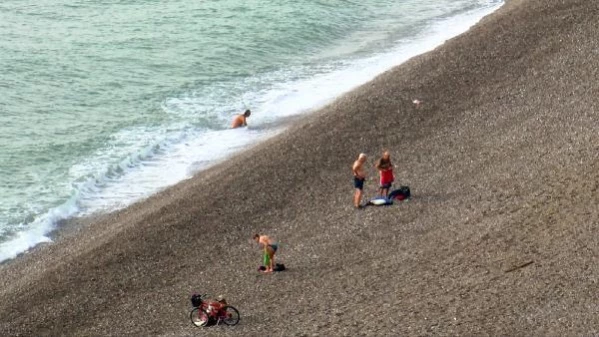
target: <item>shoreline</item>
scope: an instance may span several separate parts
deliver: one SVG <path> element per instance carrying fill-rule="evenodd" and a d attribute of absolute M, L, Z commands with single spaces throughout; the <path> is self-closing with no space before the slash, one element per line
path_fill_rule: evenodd
<path fill-rule="evenodd" d="M 13 258 L 0 261 L 0 266 L 18 262 L 23 257 L 35 252 L 40 251 L 40 255 L 46 247 L 56 244 L 65 239 L 72 236 L 89 227 L 107 220 L 112 217 L 117 213 L 125 211 L 128 208 L 138 204 L 143 203 L 148 199 L 155 197 L 162 192 L 179 184 L 184 184 L 186 180 L 192 179 L 215 167 L 223 164 L 229 159 L 239 154 L 237 153 L 232 153 L 206 168 L 194 173 L 192 177 L 181 181 L 174 185 L 166 187 L 123 208 L 105 212 L 99 212 L 89 215 L 73 217 L 61 220 L 55 225 L 55 229 L 46 235 L 52 242 L 41 242 L 25 251 L 17 254 L 17 256 Z M 262 125 L 258 129 L 264 128 L 270 130 L 274 130 L 274 135 L 267 138 L 266 141 L 277 136 L 282 133 L 294 123 L 299 121 L 309 113 L 305 115 L 296 115 L 283 117 L 276 121 L 266 123 Z M 258 146 L 254 144 L 252 147 Z"/>
<path fill-rule="evenodd" d="M 599 242 L 592 233 L 599 220 L 597 186 L 599 167 L 596 138 L 598 105 L 595 64 L 587 59 L 598 46 L 589 38 L 599 33 L 593 15 L 599 4 L 573 0 L 568 6 L 557 0 L 511 0 L 463 34 L 384 73 L 303 119 L 284 132 L 145 200 L 96 220 L 93 226 L 65 231 L 59 242 L 21 257 L 16 263 L 0 264 L 1 332 L 12 335 L 194 335 L 200 331 L 188 322 L 189 293 L 222 294 L 241 311 L 242 321 L 237 327 L 218 327 L 200 330 L 207 335 L 469 335 L 556 335 L 597 333 L 593 286 L 599 272 L 592 264 Z M 350 166 L 358 152 L 367 152 L 372 160 L 384 148 L 390 148 L 400 183 L 412 186 L 413 201 L 386 208 L 370 207 L 360 212 L 351 208 Z M 283 243 L 279 258 L 290 270 L 276 275 L 257 275 L 255 269 L 260 251 L 246 241 L 255 232 L 269 234 Z M 366 195 L 376 192 L 375 173 L 370 167 Z M 419 110 L 410 102 L 415 96 L 425 102 Z"/>
<path fill-rule="evenodd" d="M 407 60 L 430 50 L 432 45 L 438 46 L 443 44 L 447 40 L 456 36 L 446 37 L 447 33 L 437 33 L 439 23 L 429 25 L 421 34 L 428 37 L 412 41 L 408 41 L 391 47 L 387 50 L 367 57 L 359 62 L 361 62 L 377 58 L 382 65 L 366 65 L 375 71 L 374 75 L 367 75 L 368 78 L 372 78 L 400 65 Z M 116 202 L 109 210 L 101 209 L 88 213 L 84 207 L 73 214 L 69 211 L 70 216 L 57 221 L 52 220 L 44 221 L 51 224 L 44 224 L 23 233 L 28 239 L 20 239 L 18 234 L 16 239 L 0 243 L 0 259 L 10 255 L 9 249 L 4 249 L 3 245 L 10 246 L 14 244 L 29 245 L 36 239 L 39 243 L 15 255 L 20 256 L 26 253 L 38 245 L 52 244 L 56 232 L 70 223 L 87 222 L 90 221 L 79 219 L 92 218 L 116 212 L 129 206 L 115 206 Z M 324 107 L 353 89 L 342 89 L 341 93 L 332 98 L 325 99 L 304 111 L 287 116 L 282 116 L 273 121 L 265 120 L 256 127 L 252 127 L 249 131 L 262 133 L 253 136 L 258 143 L 284 132 L 291 123 Z M 488 7 L 475 9 L 439 21 L 449 24 L 452 30 L 462 31 L 467 26 L 471 26 L 470 20 L 480 21 L 479 15 L 490 10 L 496 11 L 502 5 L 496 5 Z M 223 157 L 216 159 L 208 159 L 209 164 L 205 167 L 192 169 L 190 165 L 187 169 L 192 172 L 191 177 L 184 178 L 176 183 L 190 179 L 194 176 L 199 174 L 207 168 L 226 161 L 240 151 L 245 151 L 254 144 L 242 145 L 243 149 L 234 149 Z M 151 188 L 152 192 L 146 191 L 147 195 L 135 197 L 124 203 L 128 205 L 142 201 L 162 190 L 174 185 L 167 185 L 161 187 Z M 47 211 L 44 215 L 39 215 L 42 219 L 49 213 L 63 213 L 65 208 L 79 208 L 79 205 L 70 205 L 66 202 L 61 205 Z M 39 232 L 45 234 L 36 238 L 29 236 L 30 232 Z M 465 19 L 466 23 L 462 22 L 455 27 L 457 18 Z M 408 51 L 408 58 L 403 54 L 412 48 L 416 48 L 416 52 Z M 328 75 L 333 75 L 337 72 L 345 73 L 345 70 L 337 70 Z M 364 83 L 360 79 L 357 83 L 354 89 Z M 8 258 L 0 262 L 2 263 L 15 258 Z M 398 59 L 390 62 L 391 56 Z M 363 74 L 357 77 L 363 78 Z M 47 239 L 52 240 L 47 243 Z"/>

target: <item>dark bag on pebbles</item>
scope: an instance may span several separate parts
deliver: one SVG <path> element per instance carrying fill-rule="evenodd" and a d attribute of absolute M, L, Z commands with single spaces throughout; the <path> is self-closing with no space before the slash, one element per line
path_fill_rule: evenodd
<path fill-rule="evenodd" d="M 392 200 L 402 200 L 409 199 L 411 195 L 409 186 L 402 186 L 398 189 L 393 191 L 389 194 L 388 198 Z"/>
<path fill-rule="evenodd" d="M 284 264 L 282 264 L 276 263 L 274 267 L 273 266 L 273 271 L 278 272 L 278 271 L 282 271 L 286 270 L 286 268 Z M 257 269 L 260 271 L 265 271 L 267 267 L 261 266 Z"/>
<path fill-rule="evenodd" d="M 201 295 L 199 295 L 195 294 L 191 296 L 191 302 L 193 307 L 198 307 L 200 306 L 202 302 Z"/>

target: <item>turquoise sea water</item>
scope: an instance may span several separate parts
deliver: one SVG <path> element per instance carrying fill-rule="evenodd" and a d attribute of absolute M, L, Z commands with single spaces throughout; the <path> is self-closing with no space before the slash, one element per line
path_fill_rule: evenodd
<path fill-rule="evenodd" d="M 283 117 L 302 113 L 319 106 L 410 57 L 434 48 L 448 38 L 460 33 L 502 4 L 503 0 L 345 0 L 267 1 L 245 0 L 167 1 L 145 0 L 3 0 L 0 4 L 0 183 L 0 261 L 10 258 L 36 244 L 49 240 L 47 235 L 60 219 L 118 209 L 179 181 L 234 152 L 281 131 L 268 125 Z M 227 130 L 231 117 L 246 108 L 253 110 L 249 129 Z"/>

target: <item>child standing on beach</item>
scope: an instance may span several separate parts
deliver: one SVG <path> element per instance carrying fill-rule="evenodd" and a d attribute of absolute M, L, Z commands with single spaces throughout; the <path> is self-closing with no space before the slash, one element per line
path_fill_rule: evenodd
<path fill-rule="evenodd" d="M 379 170 L 380 176 L 380 183 L 379 194 L 382 196 L 387 197 L 389 193 L 389 189 L 390 189 L 394 180 L 393 167 L 390 159 L 390 155 L 388 151 L 385 151 L 382 157 L 377 161 L 376 166 L 377 170 Z"/>
<path fill-rule="evenodd" d="M 274 260 L 274 256 L 278 249 L 278 243 L 272 240 L 272 239 L 265 235 L 254 234 L 253 239 L 263 248 L 264 252 L 264 265 L 266 269 L 265 272 L 269 273 L 273 271 L 273 266 L 275 265 Z"/>

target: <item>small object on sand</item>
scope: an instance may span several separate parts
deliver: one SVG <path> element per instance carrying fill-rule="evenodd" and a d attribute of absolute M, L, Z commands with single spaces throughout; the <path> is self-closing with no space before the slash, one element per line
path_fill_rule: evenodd
<path fill-rule="evenodd" d="M 278 272 L 286 270 L 286 268 L 284 264 L 276 263 L 273 269 L 274 272 Z M 266 267 L 264 266 L 259 266 L 258 271 L 260 272 L 264 272 L 266 271 Z"/>
<path fill-rule="evenodd" d="M 381 206 L 386 205 L 391 205 L 393 204 L 393 200 L 385 197 L 375 197 L 369 201 L 367 205 Z"/>
<path fill-rule="evenodd" d="M 532 261 L 529 261 L 511 268 L 505 271 L 505 273 L 513 272 L 514 271 L 528 266 L 534 263 L 534 261 L 530 260 Z"/>
<path fill-rule="evenodd" d="M 422 103 L 423 102 L 417 99 L 414 99 L 413 102 L 415 104 L 416 108 L 419 108 Z"/>

